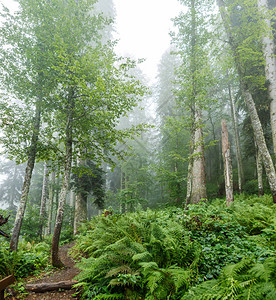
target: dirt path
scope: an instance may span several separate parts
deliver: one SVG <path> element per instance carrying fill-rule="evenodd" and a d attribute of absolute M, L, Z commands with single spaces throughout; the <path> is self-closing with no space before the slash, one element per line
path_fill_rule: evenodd
<path fill-rule="evenodd" d="M 68 250 L 74 245 L 74 241 L 73 243 L 67 244 L 61 247 L 59 251 L 60 258 L 65 266 L 65 268 L 51 272 L 50 274 L 46 275 L 41 278 L 37 279 L 32 279 L 25 284 L 36 283 L 46 283 L 63 281 L 72 280 L 81 271 L 75 267 L 74 261 L 70 258 L 68 254 Z M 77 292 L 74 290 L 66 290 L 62 291 L 56 291 L 41 293 L 36 293 L 30 292 L 29 295 L 25 296 L 23 299 L 29 300 L 34 299 L 50 300 L 65 299 L 63 300 L 77 299 L 77 297 L 73 295 Z"/>

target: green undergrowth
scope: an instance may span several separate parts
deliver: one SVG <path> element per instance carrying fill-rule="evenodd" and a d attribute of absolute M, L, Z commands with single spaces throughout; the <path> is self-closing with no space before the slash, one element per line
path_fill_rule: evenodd
<path fill-rule="evenodd" d="M 275 258 L 276 226 L 275 209 L 270 196 L 259 198 L 255 196 L 247 197 L 243 195 L 235 198 L 235 204 L 229 208 L 225 207 L 225 201 L 217 199 L 207 204 L 203 202 L 197 205 L 190 205 L 187 210 L 174 207 L 156 211 L 149 210 L 105 217 L 100 216 L 83 225 L 75 247 L 73 251 L 75 255 L 84 257 L 78 265 L 82 271 L 77 278 L 83 291 L 83 299 L 184 299 L 275 299 L 274 292 L 276 281 L 275 270 Z"/>
<path fill-rule="evenodd" d="M 0 254 L 0 279 L 6 276 L 10 275 L 14 275 L 18 279 L 26 277 L 40 272 L 41 270 L 46 268 L 49 260 L 50 246 L 47 242 L 42 242 L 37 244 L 33 242 L 32 243 L 24 241 L 19 242 L 18 251 L 11 251 L 9 248 L 9 243 L 6 241 L 1 241 Z"/>

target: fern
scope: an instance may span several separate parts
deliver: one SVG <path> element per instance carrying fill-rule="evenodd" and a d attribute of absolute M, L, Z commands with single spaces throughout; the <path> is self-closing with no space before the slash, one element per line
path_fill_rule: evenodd
<path fill-rule="evenodd" d="M 100 294 L 96 296 L 92 299 L 99 300 L 124 300 L 127 298 L 122 294 Z"/>
<path fill-rule="evenodd" d="M 236 264 L 225 267 L 219 279 L 205 282 L 190 290 L 182 299 L 234 299 L 248 299 L 253 300 L 272 299 L 270 300 L 276 299 L 275 275 L 276 263 L 275 257 L 272 257 L 265 260 L 264 263 L 254 263 L 248 259 L 244 259 Z"/>

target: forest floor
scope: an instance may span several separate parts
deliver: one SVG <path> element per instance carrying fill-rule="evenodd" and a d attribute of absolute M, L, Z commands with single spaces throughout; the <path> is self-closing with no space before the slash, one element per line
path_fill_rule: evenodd
<path fill-rule="evenodd" d="M 28 280 L 23 284 L 53 283 L 55 282 L 66 281 L 71 281 L 81 271 L 75 267 L 75 263 L 72 259 L 68 254 L 68 251 L 74 246 L 74 242 L 61 246 L 59 250 L 59 256 L 65 267 L 61 269 L 54 270 L 50 272 L 44 274 L 40 274 L 39 278 L 35 277 L 28 278 Z M 59 299 L 63 300 L 78 299 L 78 297 L 73 295 L 76 293 L 76 290 L 72 289 L 70 290 L 53 291 L 49 292 L 39 293 L 30 292 L 26 295 L 21 294 L 17 296 L 17 295 L 11 297 L 6 299 L 23 299 L 30 300 L 34 299 L 51 300 L 55 300 Z"/>

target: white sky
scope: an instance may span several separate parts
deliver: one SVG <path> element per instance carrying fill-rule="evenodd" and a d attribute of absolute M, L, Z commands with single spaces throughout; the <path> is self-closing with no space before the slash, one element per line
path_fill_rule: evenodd
<path fill-rule="evenodd" d="M 115 5 L 117 15 L 116 22 L 116 27 L 117 33 L 116 38 L 120 39 L 119 43 L 116 50 L 122 55 L 132 55 L 136 58 L 144 58 L 147 60 L 140 67 L 150 80 L 153 81 L 157 74 L 157 67 L 163 53 L 168 49 L 170 42 L 169 31 L 174 28 L 171 19 L 179 14 L 183 7 L 177 0 L 113 0 Z"/>
<path fill-rule="evenodd" d="M 116 49 L 119 55 L 135 57 L 136 59 L 145 57 L 146 61 L 139 66 L 152 83 L 157 74 L 157 67 L 162 55 L 170 45 L 169 31 L 173 28 L 172 18 L 178 15 L 183 8 L 177 0 L 113 0 L 115 7 L 117 16 L 116 19 L 116 33 L 115 38 L 120 40 Z M 9 7 L 15 6 L 12 0 L 0 0 L 0 2 Z"/>

